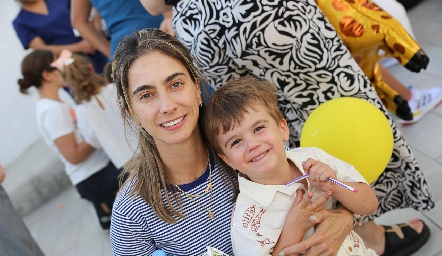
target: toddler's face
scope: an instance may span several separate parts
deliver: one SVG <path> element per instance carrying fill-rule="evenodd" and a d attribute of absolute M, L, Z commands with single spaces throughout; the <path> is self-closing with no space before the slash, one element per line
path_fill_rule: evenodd
<path fill-rule="evenodd" d="M 223 153 L 219 155 L 228 165 L 246 175 L 253 181 L 258 183 L 267 184 L 273 178 L 277 177 L 280 168 L 286 159 L 284 148 L 284 141 L 289 139 L 289 130 L 286 122 L 283 118 L 280 122 L 276 122 L 265 107 L 261 105 L 256 105 L 255 110 L 249 107 L 240 124 L 235 124 L 231 130 L 224 134 L 217 135 L 217 141 Z"/>

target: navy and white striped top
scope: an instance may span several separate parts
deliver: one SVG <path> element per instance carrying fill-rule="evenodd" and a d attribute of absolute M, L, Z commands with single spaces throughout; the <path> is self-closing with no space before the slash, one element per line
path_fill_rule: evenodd
<path fill-rule="evenodd" d="M 168 256 L 177 255 L 202 255 L 206 250 L 206 246 L 211 246 L 233 256 L 230 235 L 230 221 L 234 203 L 230 202 L 233 193 L 225 179 L 223 179 L 221 168 L 215 164 L 211 157 L 212 171 L 212 188 L 213 200 L 211 209 L 215 215 L 215 219 L 210 219 L 207 211 L 200 208 L 197 204 L 183 195 L 183 210 L 186 217 L 173 224 L 166 223 L 156 215 L 152 208 L 139 196 L 133 199 L 129 192 L 133 184 L 126 185 L 117 196 L 113 207 L 110 234 L 112 250 L 115 256 L 126 255 L 149 255 L 156 250 L 163 250 Z M 210 206 L 210 193 L 203 193 L 209 182 L 209 171 L 208 167 L 204 174 L 192 183 L 180 186 L 185 191 L 191 194 L 200 194 L 196 201 L 208 210 Z"/>

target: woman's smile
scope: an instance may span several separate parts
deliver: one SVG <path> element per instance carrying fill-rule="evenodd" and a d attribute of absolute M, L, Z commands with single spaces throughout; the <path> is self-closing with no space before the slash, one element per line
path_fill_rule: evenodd
<path fill-rule="evenodd" d="M 181 117 L 171 121 L 160 124 L 160 126 L 164 127 L 165 128 L 175 129 L 180 127 L 181 126 L 183 122 L 182 122 L 185 118 L 185 116 L 183 116 Z"/>

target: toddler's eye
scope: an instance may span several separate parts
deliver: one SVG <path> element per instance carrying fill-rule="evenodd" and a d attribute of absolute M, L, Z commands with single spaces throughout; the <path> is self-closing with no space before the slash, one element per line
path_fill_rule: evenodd
<path fill-rule="evenodd" d="M 231 143 L 231 147 L 232 147 L 239 143 L 240 141 L 241 140 L 237 139 L 235 140 Z"/>
<path fill-rule="evenodd" d="M 259 126 L 255 128 L 254 131 L 255 133 L 259 131 L 265 127 L 263 126 Z"/>

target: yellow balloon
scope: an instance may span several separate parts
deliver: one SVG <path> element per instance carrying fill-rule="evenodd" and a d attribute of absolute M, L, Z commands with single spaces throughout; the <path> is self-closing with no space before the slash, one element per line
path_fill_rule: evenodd
<path fill-rule="evenodd" d="M 325 102 L 312 112 L 306 121 L 301 133 L 300 142 L 302 147 L 308 147 L 312 146 L 320 148 L 332 155 L 352 165 L 361 173 L 368 183 L 374 182 L 384 170 L 387 165 L 392 154 L 394 140 L 391 126 L 384 114 L 378 108 L 367 101 L 361 99 L 350 97 L 342 97 Z"/>

